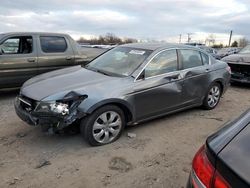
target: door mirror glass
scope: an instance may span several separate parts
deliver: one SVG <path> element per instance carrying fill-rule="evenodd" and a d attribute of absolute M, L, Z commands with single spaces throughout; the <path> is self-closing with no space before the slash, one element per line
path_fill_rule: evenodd
<path fill-rule="evenodd" d="M 144 80 L 145 78 L 145 68 L 141 73 L 137 79 L 138 80 Z"/>

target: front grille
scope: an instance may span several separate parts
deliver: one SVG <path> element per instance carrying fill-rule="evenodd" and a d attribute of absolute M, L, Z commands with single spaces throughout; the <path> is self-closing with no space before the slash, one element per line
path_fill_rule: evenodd
<path fill-rule="evenodd" d="M 28 112 L 30 112 L 35 109 L 36 105 L 36 101 L 27 97 L 23 95 L 20 95 L 19 98 L 20 105 L 22 108 L 23 109 Z"/>

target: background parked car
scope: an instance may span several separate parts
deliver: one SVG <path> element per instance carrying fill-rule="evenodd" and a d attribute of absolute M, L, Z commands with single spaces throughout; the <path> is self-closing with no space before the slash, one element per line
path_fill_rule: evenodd
<path fill-rule="evenodd" d="M 65 34 L 45 33 L 6 33 L 0 35 L 0 89 L 4 89 L 8 88 L 19 87 L 27 80 L 32 77 L 39 74 L 57 69 L 63 68 L 75 65 L 84 65 L 94 58 L 107 50 L 108 49 L 88 48 L 81 48 L 70 36 Z"/>
<path fill-rule="evenodd" d="M 228 63 L 228 64 L 231 68 L 232 74 L 231 81 L 233 82 L 246 83 L 250 83 L 250 45 L 249 45 L 244 48 L 237 54 L 234 54 L 223 58 L 222 60 Z"/>
<path fill-rule="evenodd" d="M 32 125 L 41 125 L 49 130 L 56 131 L 62 129 L 81 119 L 81 131 L 85 139 L 92 145 L 100 145 L 107 144 L 114 141 L 119 138 L 124 127 L 128 124 L 135 124 L 174 112 L 197 106 L 202 106 L 207 109 L 212 109 L 216 107 L 220 100 L 221 95 L 226 91 L 230 78 L 229 66 L 225 62 L 218 61 L 201 50 L 195 47 L 182 45 L 141 43 L 136 43 L 116 47 L 95 59 L 84 68 L 79 66 L 74 67 L 44 74 L 34 78 L 26 82 L 21 89 L 20 94 L 17 98 L 15 104 L 15 108 L 18 115 L 21 119 Z"/>
<path fill-rule="evenodd" d="M 219 58 L 221 58 L 225 57 L 229 55 L 236 54 L 241 50 L 241 48 L 235 47 L 231 47 L 227 48 L 223 48 L 219 50 L 218 49 L 217 55 L 221 57 Z"/>
<path fill-rule="evenodd" d="M 220 60 L 221 58 L 217 53 L 217 52 L 218 51 L 213 48 L 205 46 L 199 46 L 199 48 L 205 51 L 211 55 L 216 59 Z"/>
<path fill-rule="evenodd" d="M 205 145 L 198 151 L 193 160 L 193 165 L 189 181 L 188 182 L 188 188 L 202 188 L 206 187 L 208 188 L 213 187 L 218 188 L 222 187 L 225 188 L 236 187 L 243 188 L 250 187 L 250 151 L 249 147 L 250 139 L 250 109 L 246 112 L 236 120 L 230 123 L 217 132 L 210 136 L 207 140 Z"/>

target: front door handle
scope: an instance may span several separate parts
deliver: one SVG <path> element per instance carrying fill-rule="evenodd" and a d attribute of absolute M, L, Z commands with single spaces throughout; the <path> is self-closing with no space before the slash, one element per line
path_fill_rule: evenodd
<path fill-rule="evenodd" d="M 209 72 L 210 70 L 208 67 L 205 71 L 205 72 Z"/>
<path fill-rule="evenodd" d="M 176 74 L 174 75 L 173 75 L 165 77 L 167 79 L 172 80 L 170 81 L 178 80 L 180 78 L 180 74 Z"/>
<path fill-rule="evenodd" d="M 30 62 L 35 62 L 37 60 L 34 58 L 28 58 L 27 61 Z"/>

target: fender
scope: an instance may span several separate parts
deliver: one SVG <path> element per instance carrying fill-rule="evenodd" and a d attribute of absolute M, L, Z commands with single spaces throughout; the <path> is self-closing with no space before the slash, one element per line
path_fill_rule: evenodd
<path fill-rule="evenodd" d="M 123 100 L 124 99 L 110 98 L 112 99 L 107 99 L 99 102 L 90 107 L 85 113 L 87 114 L 91 114 L 94 111 L 102 106 L 110 104 L 114 104 L 121 105 L 126 108 L 129 112 L 131 116 L 131 120 L 133 121 L 135 117 L 134 118 L 135 111 L 134 107 L 127 101 Z"/>

